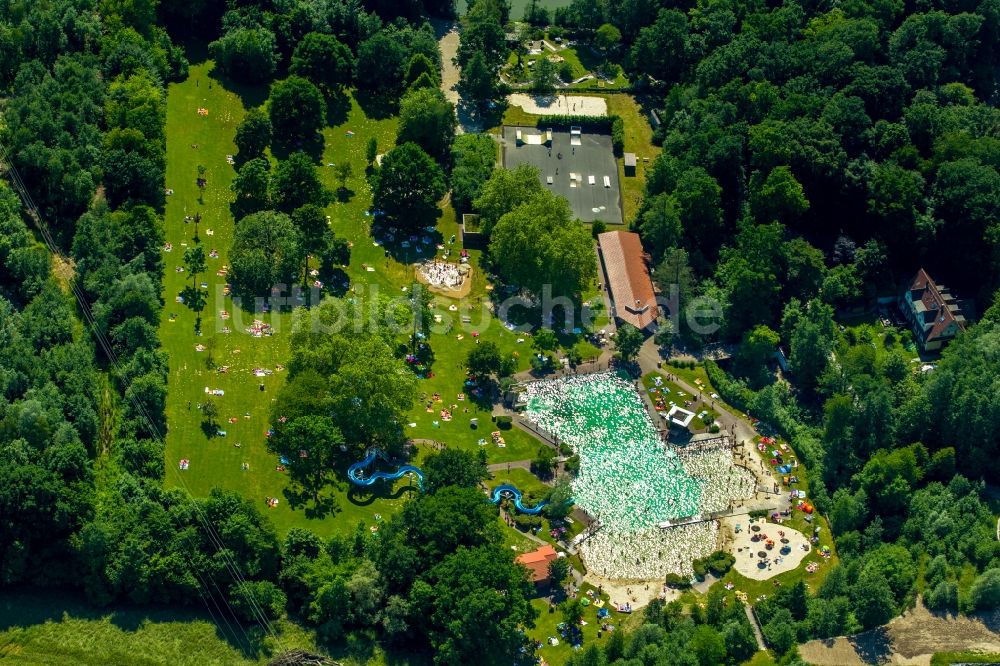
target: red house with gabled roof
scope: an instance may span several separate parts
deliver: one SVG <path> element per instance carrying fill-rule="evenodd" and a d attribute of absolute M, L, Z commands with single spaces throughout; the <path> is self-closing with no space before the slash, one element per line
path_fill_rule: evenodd
<path fill-rule="evenodd" d="M 613 315 L 619 320 L 628 323 L 645 332 L 651 332 L 655 325 L 658 313 L 654 289 L 647 265 L 647 256 L 643 249 L 639 235 L 633 232 L 619 231 L 611 231 L 598 234 L 598 245 L 602 268 L 611 298 Z"/>
<path fill-rule="evenodd" d="M 959 334 L 966 326 L 966 319 L 957 300 L 945 286 L 935 283 L 922 267 L 907 285 L 900 297 L 899 304 L 901 310 L 911 325 L 916 340 L 924 351 L 938 351 Z"/>
<path fill-rule="evenodd" d="M 525 567 L 529 572 L 531 580 L 537 588 L 543 588 L 547 587 L 550 581 L 549 576 L 549 566 L 551 562 L 558 558 L 558 554 L 552 546 L 546 544 L 533 551 L 518 556 L 515 561 Z"/>

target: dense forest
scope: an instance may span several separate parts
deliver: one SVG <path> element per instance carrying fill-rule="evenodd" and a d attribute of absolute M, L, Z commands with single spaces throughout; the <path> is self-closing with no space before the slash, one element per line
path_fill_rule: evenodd
<path fill-rule="evenodd" d="M 484 459 L 447 450 L 425 460 L 426 489 L 384 525 L 377 540 L 364 528 L 325 540 L 296 527 L 283 538 L 250 499 L 220 489 L 201 499 L 165 486 L 163 445 L 168 360 L 159 343 L 166 156 L 166 85 L 187 76 L 186 48 L 207 50 L 225 83 L 271 84 L 267 106 L 250 110 L 237 129 L 232 213 L 239 222 L 231 251 L 234 293 L 257 295 L 316 256 L 326 271 L 348 262 L 351 248 L 326 223 L 321 209 L 335 197 L 315 176 L 323 129 L 351 91 L 399 120 L 398 138 L 371 175 L 374 203 L 391 226 L 408 231 L 434 222 L 438 201 L 450 188 L 456 209 L 477 211 L 492 234 L 489 259 L 499 279 L 536 295 L 547 284 L 572 297 L 594 278 L 591 235 L 531 173 L 493 169 L 493 140 L 457 133 L 453 107 L 439 90 L 443 62 L 427 16 L 456 17 L 453 2 L 369 0 L 43 0 L 0 0 L 0 161 L 15 168 L 52 238 L 42 235 L 11 186 L 0 185 L 0 585 L 74 588 L 99 607 L 125 602 L 204 606 L 219 624 L 244 623 L 264 640 L 286 613 L 333 647 L 356 635 L 446 664 L 534 662 L 522 629 L 533 624 L 532 591 L 504 540 L 496 511 L 475 488 L 488 475 Z M 704 336 L 664 320 L 658 341 L 693 351 L 720 341 L 735 350 L 728 364 L 704 364 L 718 393 L 785 436 L 810 470 L 810 495 L 833 529 L 841 562 L 816 590 L 788 586 L 756 606 L 768 645 L 793 664 L 797 642 L 873 628 L 907 608 L 919 593 L 931 609 L 970 612 L 1000 607 L 1000 551 L 986 485 L 998 482 L 1000 305 L 993 300 L 1000 281 L 1000 113 L 996 108 L 1000 2 L 883 2 L 575 0 L 550 14 L 536 7 L 527 20 L 581 40 L 604 34 L 607 52 L 631 77 L 631 91 L 659 111 L 662 152 L 648 168 L 642 206 L 628 225 L 641 234 L 661 290 L 679 284 L 682 307 L 707 297 L 722 305 L 720 331 Z M 279 396 L 272 448 L 278 454 L 301 450 L 303 440 L 328 442 L 294 481 L 307 488 L 322 485 L 329 470 L 376 442 L 391 450 L 403 440 L 399 423 L 413 399 L 412 382 L 371 379 L 401 375 L 408 336 L 379 328 L 354 336 L 311 336 L 308 321 L 339 305 L 333 300 L 297 319 L 287 384 Z M 701 604 L 651 604 L 637 630 L 572 657 L 574 666 L 741 663 L 757 650 L 742 606 L 716 585 Z M 870 308 L 923 266 L 975 302 L 979 321 L 947 348 L 930 373 L 918 372 L 895 338 L 841 329 L 841 316 Z M 508 55 L 509 6 L 498 0 L 476 0 L 465 13 L 459 55 L 463 103 L 485 118 L 509 91 L 495 74 Z M 788 354 L 791 381 L 776 380 L 769 361 L 779 344 Z"/>

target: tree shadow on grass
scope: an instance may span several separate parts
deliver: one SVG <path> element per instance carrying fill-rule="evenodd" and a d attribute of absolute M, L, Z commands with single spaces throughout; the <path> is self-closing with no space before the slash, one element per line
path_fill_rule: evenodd
<path fill-rule="evenodd" d="M 390 490 L 393 486 L 384 481 L 380 481 L 371 486 L 361 487 L 352 485 L 347 494 L 348 501 L 355 506 L 366 507 L 379 500 L 395 500 L 412 493 L 419 491 L 419 487 L 414 483 L 405 485 L 400 485 L 393 490 Z"/>
<path fill-rule="evenodd" d="M 217 622 L 215 617 L 195 608 L 184 608 L 176 606 L 140 605 L 119 602 L 110 608 L 92 606 L 83 595 L 73 592 L 57 592 L 35 588 L 20 588 L 0 591 L 0 632 L 15 628 L 27 628 L 48 623 L 58 624 L 68 619 L 99 622 L 107 620 L 120 631 L 132 633 L 139 631 L 151 623 L 179 623 L 206 622 L 213 626 L 216 637 L 227 644 L 248 659 L 259 660 L 264 654 L 264 634 L 259 627 L 240 627 L 230 615 L 225 626 Z M 218 601 L 218 592 L 213 590 Z"/>
<path fill-rule="evenodd" d="M 340 91 L 336 91 L 329 94 L 326 100 L 326 117 L 327 125 L 331 127 L 336 127 L 344 124 L 347 120 L 351 107 L 350 100 L 346 92 Z"/>
<path fill-rule="evenodd" d="M 219 424 L 213 421 L 207 420 L 202 420 L 200 424 L 200 428 L 205 437 L 210 440 L 218 436 Z"/>
<path fill-rule="evenodd" d="M 339 513 L 342 509 L 335 497 L 318 494 L 317 498 L 313 497 L 312 491 L 299 483 L 293 485 L 282 490 L 284 496 L 293 510 L 303 509 L 306 517 L 310 519 L 321 519 Z"/>
<path fill-rule="evenodd" d="M 276 159 L 285 160 L 294 152 L 305 152 L 317 165 L 321 162 L 325 146 L 325 141 L 323 135 L 318 132 L 312 137 L 305 140 L 296 139 L 292 140 L 284 140 L 280 137 L 275 137 L 270 150 Z"/>
<path fill-rule="evenodd" d="M 368 118 L 374 120 L 382 120 L 390 117 L 395 114 L 398 109 L 398 102 L 399 96 L 388 92 L 381 92 L 357 89 L 354 94 L 355 99 Z"/>
<path fill-rule="evenodd" d="M 210 71 L 209 76 L 216 84 L 237 95 L 246 109 L 259 107 L 268 99 L 270 86 L 265 83 L 253 84 L 236 81 L 222 72 L 216 66 Z"/>
<path fill-rule="evenodd" d="M 398 262 L 406 265 L 419 263 L 437 256 L 437 245 L 443 244 L 444 238 L 443 234 L 436 228 L 432 232 L 426 231 L 426 227 L 436 223 L 436 220 L 425 220 L 426 224 L 421 226 L 419 231 L 395 228 L 385 222 L 383 218 L 379 218 L 377 222 L 373 224 L 371 232 L 372 238 L 378 240 L 382 245 L 385 254 Z M 410 241 L 412 236 L 417 236 L 417 241 Z M 423 243 L 423 238 L 429 238 L 429 242 Z M 456 255 L 452 261 L 459 261 Z M 438 217 L 442 214 L 438 210 Z"/>
<path fill-rule="evenodd" d="M 320 645 L 330 654 L 340 659 L 350 660 L 351 663 L 370 663 L 375 659 L 377 650 L 381 648 L 384 652 L 381 656 L 387 666 L 429 666 L 433 662 L 431 653 L 420 652 L 414 645 L 401 643 L 397 646 L 383 644 L 376 633 L 370 630 L 356 630 L 335 641 L 321 641 Z"/>

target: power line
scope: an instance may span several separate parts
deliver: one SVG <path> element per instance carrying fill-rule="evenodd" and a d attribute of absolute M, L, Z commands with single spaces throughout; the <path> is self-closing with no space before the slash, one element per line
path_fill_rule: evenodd
<path fill-rule="evenodd" d="M 282 651 L 285 649 L 271 624 L 238 568 L 230 552 L 201 508 L 181 475 L 169 465 L 167 466 L 190 500 L 195 513 L 206 535 L 215 548 L 236 585 L 242 588 L 253 615 Z M 4 144 L 0 141 L 0 166 L 5 166 L 11 182 L 20 196 L 28 214 L 52 255 L 64 260 L 64 256 L 54 241 L 46 224 L 12 161 Z M 78 303 L 80 310 L 97 342 L 115 370 L 122 376 L 122 367 L 108 340 L 97 324 L 85 295 L 74 279 L 69 279 L 69 285 Z M 165 438 L 147 412 L 144 406 L 134 395 L 130 397 L 127 386 L 124 394 L 156 440 L 163 442 Z M 224 594 L 219 590 L 225 604 L 236 621 L 248 644 L 252 643 Z M 195 568 L 185 552 L 181 554 L 188 560 L 191 571 L 215 600 L 199 571 Z M 223 616 L 227 626 L 231 628 L 228 620 Z M 206 605 L 211 616 L 215 619 L 210 608 Z M 212 581 L 217 589 L 218 585 Z"/>

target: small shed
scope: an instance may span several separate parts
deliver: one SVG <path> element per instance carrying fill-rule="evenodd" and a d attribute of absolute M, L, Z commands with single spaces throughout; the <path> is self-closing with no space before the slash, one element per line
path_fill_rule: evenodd
<path fill-rule="evenodd" d="M 635 153 L 624 153 L 624 175 L 627 177 L 634 177 L 636 174 L 636 169 L 637 161 Z"/>

